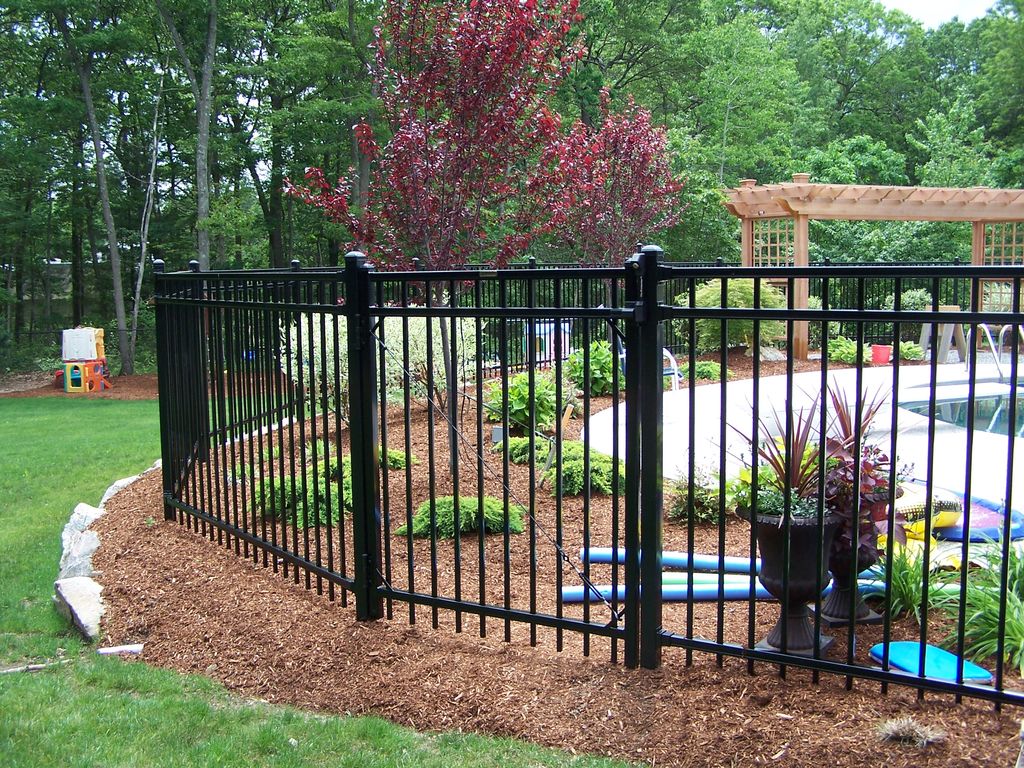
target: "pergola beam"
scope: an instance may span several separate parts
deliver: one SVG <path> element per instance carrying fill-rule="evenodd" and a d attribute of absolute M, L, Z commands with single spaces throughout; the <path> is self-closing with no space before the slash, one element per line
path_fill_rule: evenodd
<path fill-rule="evenodd" d="M 792 245 L 795 265 L 806 265 L 808 252 L 808 223 L 810 219 L 833 220 L 970 222 L 972 226 L 972 264 L 984 264 L 986 247 L 986 225 L 1010 222 L 1024 222 L 1024 190 L 980 188 L 942 188 L 865 185 L 811 184 L 808 174 L 794 174 L 792 182 L 759 186 L 754 179 L 744 179 L 739 187 L 727 191 L 726 208 L 741 220 L 741 261 L 744 266 L 753 266 L 755 250 L 760 247 L 778 255 Z M 790 241 L 784 234 L 785 228 L 766 223 L 767 244 L 761 242 L 754 229 L 756 220 L 792 218 L 794 225 Z M 807 358 L 807 322 L 794 323 L 793 356 L 799 359 Z M 794 280 L 794 308 L 805 309 L 807 305 L 807 280 Z M 981 307 L 981 295 L 974 299 Z"/>
<path fill-rule="evenodd" d="M 727 208 L 739 218 L 776 218 L 785 216 L 802 215 L 817 219 L 971 222 L 1024 221 L 1024 190 L 983 188 L 942 188 L 865 185 L 815 184 L 807 182 L 806 175 L 796 174 L 792 183 L 761 185 L 750 183 L 728 191 Z"/>

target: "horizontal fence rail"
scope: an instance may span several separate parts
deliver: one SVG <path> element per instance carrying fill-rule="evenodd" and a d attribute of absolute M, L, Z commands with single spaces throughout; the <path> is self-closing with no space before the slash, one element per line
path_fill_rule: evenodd
<path fill-rule="evenodd" d="M 159 273 L 156 295 L 166 516 L 266 568 L 354 607 L 359 619 L 396 616 L 562 649 L 572 638 L 589 654 L 598 643 L 613 662 L 654 667 L 670 652 L 742 658 L 752 673 L 759 662 L 1008 703 L 1024 703 L 1013 626 L 1024 600 L 1024 493 L 1017 440 L 1024 438 L 1019 386 L 1024 269 L 1013 267 L 877 265 L 752 268 L 663 262 L 658 248 L 647 246 L 618 268 L 523 264 L 512 270 L 377 272 L 357 253 L 341 269 Z M 790 354 L 800 333 L 810 339 L 808 360 Z M 1004 305 L 992 308 L 991 286 L 999 286 Z"/>

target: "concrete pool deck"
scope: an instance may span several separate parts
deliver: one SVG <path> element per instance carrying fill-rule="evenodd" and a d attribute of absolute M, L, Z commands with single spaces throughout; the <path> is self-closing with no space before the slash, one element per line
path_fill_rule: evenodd
<path fill-rule="evenodd" d="M 1001 503 L 1006 497 L 1009 446 L 1013 447 L 1013 508 L 1024 509 L 1024 439 L 986 432 L 976 425 L 971 461 L 967 462 L 968 430 L 936 419 L 934 449 L 929 457 L 929 419 L 899 406 L 896 410 L 896 466 L 905 469 L 908 479 L 927 481 L 930 466 L 934 486 L 963 494 L 970 465 L 973 497 Z M 702 385 L 692 389 L 695 468 L 714 473 L 723 465 L 726 477 L 734 477 L 750 454 L 749 444 L 732 426 L 749 435 L 752 431 L 753 379 L 728 382 L 723 409 L 721 384 Z M 690 389 L 664 392 L 663 475 L 670 480 L 689 475 L 689 438 L 691 414 Z M 903 405 L 928 403 L 931 385 L 931 365 L 901 365 L 896 402 Z M 766 424 L 774 425 L 773 411 L 783 418 L 786 405 L 786 376 L 760 378 L 758 396 L 760 415 Z M 968 372 L 962 363 L 938 365 L 936 383 L 938 402 L 967 399 Z M 793 409 L 807 408 L 822 391 L 820 372 L 811 371 L 792 376 Z M 595 450 L 612 453 L 612 408 L 592 416 L 585 436 Z M 978 364 L 975 391 L 977 397 L 1004 395 L 1010 391 L 1009 383 L 1000 383 L 995 364 Z M 890 397 L 875 417 L 868 439 L 889 453 L 893 408 Z M 883 392 L 892 392 L 893 368 L 887 366 L 863 368 L 862 389 L 870 397 L 881 387 Z M 828 373 L 829 384 L 844 389 L 852 401 L 856 386 L 857 369 L 844 369 Z M 619 452 L 624 455 L 624 405 L 619 406 Z M 722 454 L 722 420 L 726 422 L 724 466 Z"/>

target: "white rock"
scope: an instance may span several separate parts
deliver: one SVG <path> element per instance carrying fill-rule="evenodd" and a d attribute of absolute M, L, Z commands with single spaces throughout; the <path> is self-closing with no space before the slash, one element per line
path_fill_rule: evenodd
<path fill-rule="evenodd" d="M 93 575 L 92 558 L 99 546 L 100 541 L 98 536 L 94 531 L 88 530 L 77 534 L 73 537 L 69 546 L 65 545 L 60 561 L 58 579 Z"/>
<path fill-rule="evenodd" d="M 71 516 L 62 533 L 62 548 L 66 551 L 71 548 L 74 538 L 87 529 L 104 514 L 103 510 L 81 502 L 75 507 Z"/>
<path fill-rule="evenodd" d="M 762 346 L 760 350 L 760 359 L 763 361 L 774 361 L 772 362 L 785 361 L 787 358 L 786 353 L 773 347 L 766 346 Z"/>
<path fill-rule="evenodd" d="M 142 653 L 144 645 L 141 643 L 136 644 L 131 644 L 116 646 L 110 646 L 97 649 L 97 654 L 102 655 L 137 655 Z"/>
<path fill-rule="evenodd" d="M 90 641 L 98 640 L 100 633 L 100 621 L 104 611 L 104 607 L 101 596 L 102 587 L 90 577 L 72 577 L 58 580 L 54 583 L 55 594 L 54 599 L 58 610 L 69 619 L 82 634 Z"/>
<path fill-rule="evenodd" d="M 106 502 L 114 495 L 125 488 L 130 485 L 141 477 L 141 475 L 134 475 L 134 476 L 123 478 L 114 482 L 106 491 L 101 499 L 100 508 L 105 507 Z"/>

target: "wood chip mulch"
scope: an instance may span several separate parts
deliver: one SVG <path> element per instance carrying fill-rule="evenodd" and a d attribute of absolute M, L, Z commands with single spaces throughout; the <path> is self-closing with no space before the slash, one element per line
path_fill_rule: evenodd
<path fill-rule="evenodd" d="M 85 393 L 67 393 L 53 384 L 53 376 L 49 374 L 9 374 L 0 380 L 0 398 L 21 398 L 60 397 L 90 399 L 125 400 L 152 400 L 158 397 L 157 374 L 140 374 L 129 376 L 120 376 L 112 378 L 112 389 Z"/>
<path fill-rule="evenodd" d="M 780 765 L 789 766 L 1010 766 L 1018 754 L 1018 710 L 995 712 L 990 704 L 931 694 L 919 702 L 916 692 L 895 686 L 883 695 L 876 684 L 857 680 L 849 692 L 842 677 L 823 675 L 817 683 L 808 672 L 790 669 L 783 680 L 770 665 L 760 665 L 751 677 L 743 661 L 726 659 L 720 668 L 713 657 L 695 653 L 692 666 L 685 665 L 685 652 L 667 649 L 663 667 L 657 671 L 631 670 L 610 663 L 607 641 L 592 640 L 592 655 L 584 657 L 579 636 L 565 634 L 565 650 L 556 652 L 553 630 L 541 629 L 537 647 L 530 647 L 528 627 L 513 625 L 511 643 L 504 642 L 501 622 L 489 621 L 487 638 L 480 638 L 478 620 L 465 617 L 461 635 L 453 632 L 451 615 L 441 612 L 439 629 L 430 627 L 430 610 L 421 610 L 410 626 L 406 609 L 397 603 L 393 620 L 356 623 L 353 610 L 316 593 L 162 518 L 159 473 L 152 473 L 108 501 L 108 514 L 94 526 L 104 541 L 95 559 L 108 608 L 104 619 L 105 643 L 145 642 L 144 662 L 216 678 L 239 695 L 342 714 L 374 714 L 423 731 L 461 730 L 514 737 L 579 753 L 603 754 L 651 765 L 694 766 Z M 873 730 L 882 722 L 903 715 L 944 730 L 946 741 L 924 749 L 880 741 Z"/>

